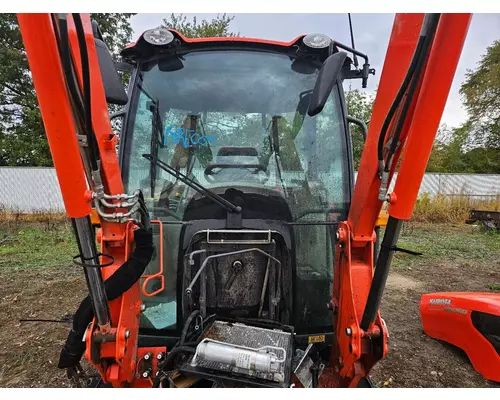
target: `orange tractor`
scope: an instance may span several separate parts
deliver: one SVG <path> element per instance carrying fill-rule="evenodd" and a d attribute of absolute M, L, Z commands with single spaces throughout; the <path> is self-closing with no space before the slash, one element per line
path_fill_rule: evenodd
<path fill-rule="evenodd" d="M 122 86 L 116 67 L 98 29 L 85 14 L 19 14 L 19 21 L 46 131 L 68 216 L 72 219 L 80 250 L 75 262 L 83 268 L 89 292 L 73 318 L 73 326 L 58 362 L 74 379 L 81 376 L 80 362 L 83 354 L 107 384 L 117 387 L 211 387 L 370 386 L 369 371 L 388 352 L 387 329 L 378 309 L 402 223 L 410 217 L 469 26 L 470 14 L 400 14 L 396 16 L 355 186 L 349 122 L 364 125 L 347 114 L 342 81 L 360 78 L 364 88 L 372 71 L 367 56 L 322 34 L 301 35 L 288 43 L 248 38 L 213 38 L 191 39 L 167 28 L 150 29 L 123 50 L 120 68 L 131 73 L 127 93 Z M 388 219 L 378 255 L 374 257 L 377 219 L 384 203 L 388 203 Z M 125 105 L 119 137 L 112 131 L 107 104 Z M 388 185 L 398 164 L 399 172 L 394 192 L 388 193 Z"/>

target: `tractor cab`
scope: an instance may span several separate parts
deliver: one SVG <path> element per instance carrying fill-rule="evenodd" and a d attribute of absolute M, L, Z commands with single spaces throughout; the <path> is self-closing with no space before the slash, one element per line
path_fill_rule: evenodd
<path fill-rule="evenodd" d="M 354 178 L 347 113 L 342 84 L 343 79 L 366 78 L 371 72 L 365 63 L 363 70 L 351 69 L 351 61 L 336 43 L 322 34 L 302 36 L 288 43 L 239 38 L 187 39 L 177 32 L 165 29 L 155 29 L 144 33 L 136 43 L 123 50 L 122 57 L 133 67 L 128 93 L 129 97 L 120 137 L 120 163 L 126 191 L 141 189 L 154 224 L 156 251 L 142 281 L 143 298 L 145 306 L 141 321 L 142 335 L 179 337 L 187 319 L 194 312 L 201 323 L 211 316 L 244 321 L 264 321 L 291 326 L 298 338 L 320 337 L 323 342 L 333 330 L 329 306 L 332 288 L 336 224 L 347 218 Z"/>

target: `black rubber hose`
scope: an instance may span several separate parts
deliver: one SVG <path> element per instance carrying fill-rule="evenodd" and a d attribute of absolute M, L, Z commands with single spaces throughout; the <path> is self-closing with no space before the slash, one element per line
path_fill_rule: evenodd
<path fill-rule="evenodd" d="M 176 356 L 180 354 L 188 354 L 195 355 L 196 349 L 191 347 L 185 346 L 179 346 L 173 348 L 168 352 L 167 357 L 165 361 L 160 370 L 159 370 L 152 387 L 154 388 L 158 388 L 161 382 L 162 372 L 166 370 L 171 364 Z"/>
<path fill-rule="evenodd" d="M 434 14 L 429 17 L 428 21 L 423 22 L 428 24 L 423 29 L 420 39 L 423 39 L 422 50 L 415 69 L 401 113 L 398 120 L 394 135 L 392 139 L 385 166 L 385 171 L 388 172 L 392 163 L 391 160 L 397 148 L 399 140 L 408 112 L 412 100 L 415 92 L 420 81 L 423 68 L 428 58 L 440 18 L 440 14 Z"/>
<path fill-rule="evenodd" d="M 88 145 L 92 155 L 91 160 L 92 168 L 95 172 L 98 169 L 97 162 L 100 159 L 98 147 L 92 125 L 92 112 L 90 70 L 90 65 L 83 25 L 80 14 L 76 13 L 72 14 L 74 21 L 76 30 L 80 53 L 82 73 L 84 105 L 84 117 L 87 139 Z"/>
<path fill-rule="evenodd" d="M 420 38 L 419 40 L 410 65 L 404 80 L 397 94 L 385 119 L 379 136 L 378 147 L 378 158 L 379 162 L 383 160 L 383 151 L 385 140 L 386 134 L 393 117 L 397 110 L 412 79 L 422 50 L 423 44 L 423 38 Z"/>
<path fill-rule="evenodd" d="M 413 77 L 419 61 L 420 60 L 425 41 L 427 36 L 420 35 L 413 57 L 404 80 L 384 121 L 380 134 L 378 144 L 378 158 L 379 162 L 383 162 L 383 152 L 386 134 L 390 124 L 404 96 Z"/>
<path fill-rule="evenodd" d="M 184 343 L 190 326 L 193 320 L 200 314 L 200 310 L 195 310 L 187 318 L 182 331 L 179 344 L 182 347 Z"/>
<path fill-rule="evenodd" d="M 67 20 L 59 18 L 57 23 L 53 16 L 53 21 L 54 31 L 60 33 L 55 35 L 59 53 L 59 57 L 62 65 L 66 83 L 67 83 L 70 98 L 76 111 L 76 117 L 78 118 L 79 122 L 83 127 L 84 123 L 82 97 L 80 88 L 76 82 L 76 77 L 70 51 L 67 24 Z"/>
<path fill-rule="evenodd" d="M 133 284 L 139 280 L 150 261 L 153 253 L 153 246 L 152 233 L 143 229 L 134 230 L 134 241 L 136 246 L 133 252 L 127 261 L 118 268 L 104 283 L 106 294 L 109 301 L 114 300 L 131 288 Z M 73 318 L 73 325 L 65 344 L 61 352 L 58 367 L 61 369 L 74 367 L 79 363 L 84 352 L 86 344 L 82 340 L 84 334 L 94 315 L 91 300 L 88 295 L 81 303 Z"/>

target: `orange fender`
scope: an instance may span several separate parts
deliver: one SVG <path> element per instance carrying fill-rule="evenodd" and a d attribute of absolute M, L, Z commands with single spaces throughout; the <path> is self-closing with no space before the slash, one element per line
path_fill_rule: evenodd
<path fill-rule="evenodd" d="M 500 382 L 500 294 L 490 293 L 452 293 L 444 292 L 425 294 L 421 297 L 420 310 L 424 332 L 430 337 L 447 342 L 464 350 L 476 371 L 489 380 Z"/>

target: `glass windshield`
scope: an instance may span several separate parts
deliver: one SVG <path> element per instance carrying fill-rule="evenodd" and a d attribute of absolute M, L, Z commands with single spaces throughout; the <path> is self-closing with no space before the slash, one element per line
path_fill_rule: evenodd
<path fill-rule="evenodd" d="M 312 92 L 319 70 L 309 74 L 295 72 L 290 57 L 281 54 L 231 51 L 222 52 L 212 51 L 186 54 L 182 60 L 183 68 L 173 71 L 162 71 L 162 62 L 153 61 L 144 65 L 140 74 L 139 85 L 141 89 L 135 105 L 136 109 L 129 145 L 126 180 L 129 188 L 142 188 L 150 197 L 159 198 L 166 188 L 170 188 L 176 182 L 173 177 L 158 168 L 152 183 L 150 162 L 141 156 L 145 153 L 154 153 L 158 158 L 184 173 L 193 177 L 204 187 L 255 186 L 288 188 L 319 185 L 317 194 L 321 199 L 311 197 L 292 204 L 292 212 L 297 216 L 309 210 L 319 210 L 321 203 L 342 213 L 348 200 L 348 176 L 346 172 L 345 137 L 338 95 L 334 92 L 322 112 L 313 119 L 298 112 L 300 99 Z M 193 191 L 189 189 L 181 198 L 181 205 L 185 206 Z M 152 128 L 155 124 L 157 145 L 152 145 Z M 313 219 L 322 218 L 309 213 Z M 151 196 L 152 186 L 156 192 Z"/>
<path fill-rule="evenodd" d="M 345 219 L 350 194 L 346 138 L 339 93 L 336 87 L 321 113 L 311 118 L 306 113 L 308 101 L 320 69 L 312 65 L 302 69 L 288 55 L 251 51 L 203 51 L 190 53 L 174 60 L 153 60 L 140 65 L 130 112 L 123 160 L 124 180 L 127 190 L 142 189 L 154 219 L 169 221 L 182 220 L 188 203 L 199 194 L 159 168 L 155 168 L 141 155 L 149 153 L 210 189 L 239 188 L 264 188 L 281 192 L 285 196 L 294 222 L 315 223 Z M 328 291 L 331 284 L 333 259 L 330 226 L 296 225 L 294 229 L 296 244 L 308 250 L 297 252 L 298 276 L 322 278 Z M 181 226 L 165 224 L 164 241 L 171 251 L 164 251 L 164 275 L 177 276 L 177 252 Z M 170 299 L 175 298 L 175 279 L 167 279 L 171 286 L 165 296 Z M 171 311 L 175 316 L 175 306 L 171 306 Z"/>

